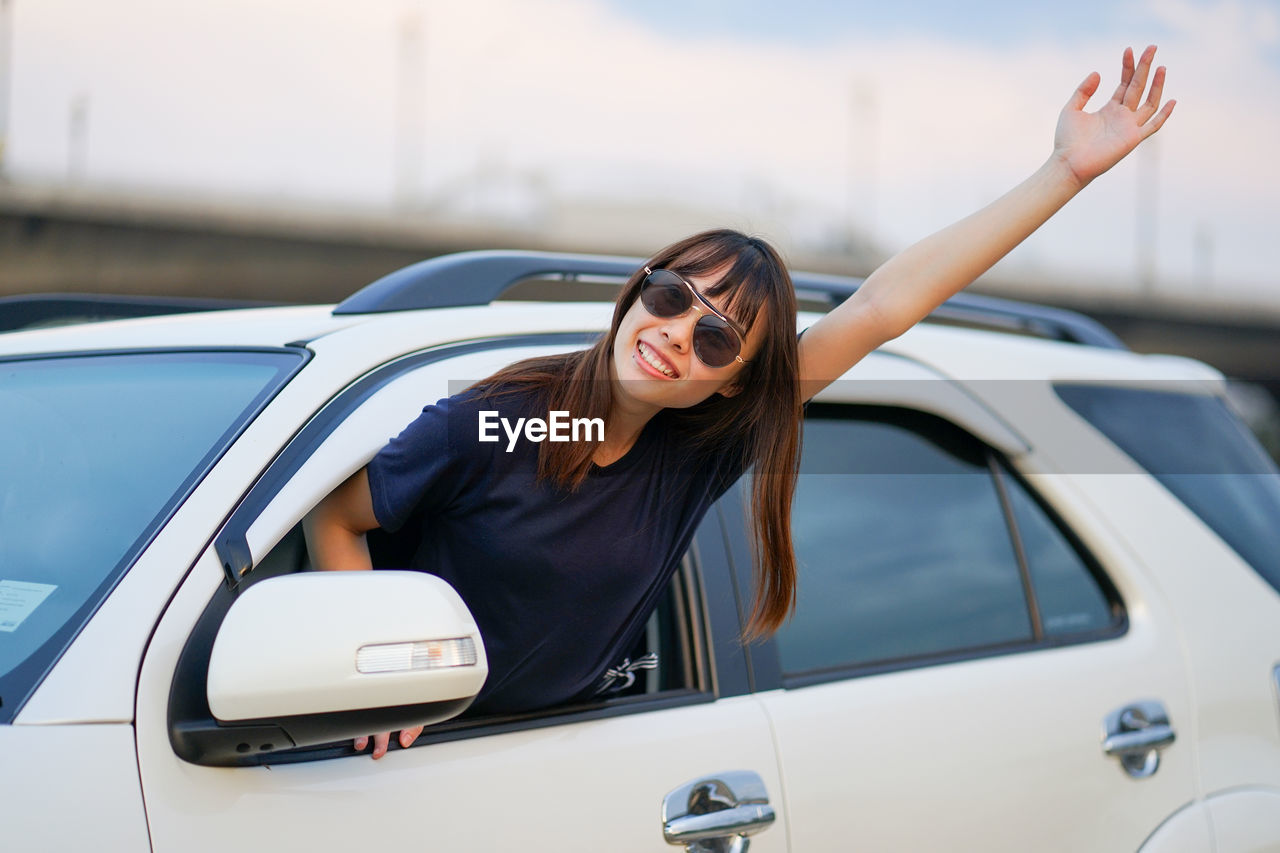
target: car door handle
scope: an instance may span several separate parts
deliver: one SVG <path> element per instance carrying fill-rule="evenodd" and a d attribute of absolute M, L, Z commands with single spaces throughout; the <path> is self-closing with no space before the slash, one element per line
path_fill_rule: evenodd
<path fill-rule="evenodd" d="M 730 771 L 690 782 L 668 793 L 664 799 L 662 813 L 664 838 L 669 844 L 684 845 L 692 853 L 745 853 L 749 845 L 748 837 L 769 827 L 775 820 L 776 814 L 769 802 L 765 786 L 758 774 L 748 771 Z"/>
<path fill-rule="evenodd" d="M 1174 742 L 1176 735 L 1172 727 L 1165 725 L 1156 725 L 1141 730 L 1125 732 L 1107 737 L 1104 743 L 1104 751 L 1112 756 L 1146 752 L 1152 749 L 1160 749 Z"/>
<path fill-rule="evenodd" d="M 664 836 L 669 843 L 684 844 L 726 835 L 755 833 L 765 828 L 775 820 L 774 810 L 769 805 L 744 805 L 701 815 L 692 815 L 668 821 L 664 826 Z"/>
<path fill-rule="evenodd" d="M 1103 750 L 1106 755 L 1117 757 L 1125 771 L 1133 778 L 1144 778 L 1153 775 L 1159 767 L 1160 750 L 1175 742 L 1176 734 L 1169 722 L 1167 714 L 1161 702 L 1148 700 L 1133 703 L 1110 714 L 1104 722 Z"/>

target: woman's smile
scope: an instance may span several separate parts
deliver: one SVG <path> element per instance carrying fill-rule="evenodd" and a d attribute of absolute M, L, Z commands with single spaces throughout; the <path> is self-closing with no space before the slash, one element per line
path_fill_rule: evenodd
<path fill-rule="evenodd" d="M 678 370 L 653 347 L 641 340 L 636 342 L 635 361 L 649 372 L 660 378 L 671 379 L 679 378 L 680 374 Z"/>

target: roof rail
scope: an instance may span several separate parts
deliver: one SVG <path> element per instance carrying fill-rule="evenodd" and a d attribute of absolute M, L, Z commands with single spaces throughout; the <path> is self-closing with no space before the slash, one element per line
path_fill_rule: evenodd
<path fill-rule="evenodd" d="M 645 262 L 640 258 L 526 251 L 475 251 L 444 255 L 420 262 L 386 275 L 347 298 L 334 309 L 334 315 L 378 313 L 406 310 L 487 305 L 523 279 L 554 276 L 569 279 L 592 277 L 627 278 Z M 1120 339 L 1095 320 L 1076 312 L 1012 300 L 962 293 L 952 297 L 929 316 L 933 319 L 1007 330 L 1053 339 L 1111 349 L 1127 349 Z M 832 308 L 853 293 L 861 283 L 860 279 L 792 271 L 792 278 L 799 298 L 828 303 Z"/>
<path fill-rule="evenodd" d="M 0 297 L 0 333 L 47 326 L 73 324 L 150 316 L 266 306 L 279 303 L 194 298 L 62 293 L 49 293 Z"/>
<path fill-rule="evenodd" d="M 349 297 L 334 309 L 334 315 L 376 313 L 415 309 L 487 305 L 519 281 L 542 276 L 580 277 L 587 276 L 629 277 L 643 263 L 642 259 L 611 256 L 510 251 L 474 251 L 444 255 L 410 265 L 380 278 Z"/>
<path fill-rule="evenodd" d="M 1011 331 L 1038 337 L 1108 349 L 1127 350 L 1127 346 L 1113 333 L 1098 321 L 1078 312 L 1032 303 L 962 292 L 951 297 L 928 316 L 930 320 L 949 322 L 971 326 Z M 856 290 L 862 281 L 856 279 L 799 272 L 792 272 L 798 296 L 812 299 L 825 297 L 833 308 Z"/>

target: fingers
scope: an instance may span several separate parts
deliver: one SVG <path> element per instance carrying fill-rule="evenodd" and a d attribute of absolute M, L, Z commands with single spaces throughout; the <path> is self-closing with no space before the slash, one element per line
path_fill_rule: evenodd
<path fill-rule="evenodd" d="M 1096 92 L 1102 77 L 1096 72 L 1091 72 L 1082 82 L 1069 99 L 1065 108 L 1078 111 L 1082 110 L 1089 100 Z"/>
<path fill-rule="evenodd" d="M 1123 98 L 1133 77 L 1134 69 L 1134 62 L 1132 48 L 1126 47 L 1123 54 L 1122 61 L 1122 72 L 1120 81 L 1117 88 L 1113 94 L 1111 99 L 1120 102 Z"/>
<path fill-rule="evenodd" d="M 1157 132 L 1168 118 L 1176 104 L 1176 100 L 1170 100 L 1164 106 L 1155 116 L 1152 120 L 1143 125 L 1142 130 L 1144 139 Z"/>
<path fill-rule="evenodd" d="M 373 745 L 372 757 L 376 760 L 382 758 L 388 751 L 390 744 L 390 733 L 380 733 L 372 736 Z M 400 748 L 407 748 L 411 746 L 424 730 L 423 725 L 411 728 L 405 729 L 400 732 L 397 740 Z M 366 736 L 354 739 L 353 745 L 356 752 L 361 752 L 369 745 L 370 737 Z"/>
<path fill-rule="evenodd" d="M 1136 114 L 1137 119 L 1140 124 L 1145 123 L 1158 109 L 1161 101 L 1166 74 L 1166 69 L 1163 65 L 1156 69 L 1152 82 L 1152 86 L 1147 98 Z"/>
<path fill-rule="evenodd" d="M 1136 67 L 1131 76 L 1122 101 L 1123 105 L 1132 110 L 1136 109 L 1142 97 L 1156 50 L 1156 45 L 1149 45 L 1144 51 Z"/>

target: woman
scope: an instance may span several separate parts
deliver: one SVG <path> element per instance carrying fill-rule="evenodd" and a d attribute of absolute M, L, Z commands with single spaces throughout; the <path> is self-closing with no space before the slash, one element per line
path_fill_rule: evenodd
<path fill-rule="evenodd" d="M 798 456 L 801 404 L 878 346 L 901 334 L 999 260 L 1090 182 L 1164 125 L 1175 103 L 1161 104 L 1165 68 L 1151 72 L 1154 45 L 1135 63 L 1131 49 L 1123 53 L 1121 82 L 1110 100 L 1095 114 L 1082 111 L 1101 81 L 1097 72 L 1086 77 L 1060 114 L 1052 155 L 1033 175 L 984 209 L 908 248 L 875 271 L 855 294 L 796 339 L 794 293 L 778 254 L 760 240 L 725 230 L 695 235 L 660 252 L 630 279 L 619 298 L 609 333 L 588 351 L 524 361 L 432 407 L 315 509 L 305 525 L 314 564 L 321 569 L 371 568 L 365 533 L 378 526 L 394 530 L 412 520 L 424 529 L 414 564 L 448 579 L 472 609 L 486 642 L 491 675 L 473 708 L 483 713 L 520 711 L 599 695 L 625 673 L 616 666 L 630 650 L 707 508 L 752 465 L 757 592 L 748 637 L 775 631 L 792 609 L 796 578 L 789 523 Z M 478 441 L 477 421 L 488 411 L 511 422 L 558 411 L 605 422 L 602 440 L 512 446 Z M 374 759 L 386 753 L 389 734 L 374 735 Z M 408 747 L 420 729 L 401 731 L 399 743 Z"/>

